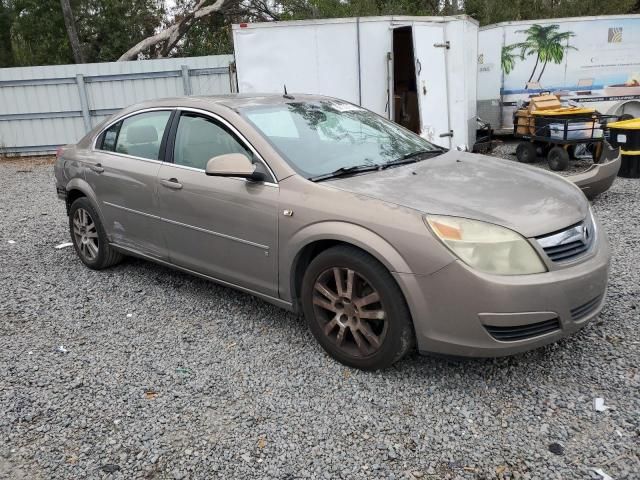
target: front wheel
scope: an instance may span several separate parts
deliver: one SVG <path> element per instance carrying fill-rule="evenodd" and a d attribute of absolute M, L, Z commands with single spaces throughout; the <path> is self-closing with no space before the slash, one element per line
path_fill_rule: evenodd
<path fill-rule="evenodd" d="M 536 160 L 537 156 L 537 151 L 536 146 L 531 142 L 527 141 L 523 141 L 518 144 L 516 151 L 516 156 L 518 161 L 522 163 L 532 163 Z"/>
<path fill-rule="evenodd" d="M 570 160 L 569 155 L 565 149 L 559 146 L 555 146 L 551 148 L 547 156 L 548 163 L 551 170 L 556 171 L 562 171 L 567 169 L 569 165 Z"/>
<path fill-rule="evenodd" d="M 326 250 L 313 259 L 304 275 L 301 294 L 304 313 L 311 332 L 328 354 L 345 365 L 368 370 L 385 368 L 402 358 L 414 345 L 414 336 L 410 313 L 400 289 L 386 268 L 365 252 L 351 246 L 338 246 Z"/>

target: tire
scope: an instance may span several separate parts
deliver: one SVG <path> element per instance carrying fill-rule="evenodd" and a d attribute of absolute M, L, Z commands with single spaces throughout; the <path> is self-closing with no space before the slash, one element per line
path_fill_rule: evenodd
<path fill-rule="evenodd" d="M 516 151 L 516 156 L 518 161 L 522 163 L 533 163 L 537 158 L 537 150 L 535 145 L 531 142 L 527 141 L 523 141 L 518 144 Z"/>
<path fill-rule="evenodd" d="M 330 356 L 345 365 L 365 370 L 375 370 L 388 367 L 402 358 L 414 345 L 415 337 L 410 313 L 401 290 L 387 269 L 371 256 L 355 247 L 337 246 L 326 250 L 313 259 L 304 274 L 301 291 L 303 311 L 308 325 L 315 338 Z M 340 277 L 341 288 L 336 284 Z"/>
<path fill-rule="evenodd" d="M 569 165 L 569 155 L 565 149 L 559 146 L 555 146 L 551 148 L 547 156 L 548 163 L 551 170 L 556 171 L 562 171 L 567 169 Z"/>
<path fill-rule="evenodd" d="M 81 197 L 74 201 L 69 210 L 69 223 L 70 235 L 76 252 L 81 261 L 88 267 L 95 270 L 99 270 L 107 268 L 119 263 L 124 256 L 110 246 L 103 226 L 95 208 L 89 200 L 85 197 Z"/>

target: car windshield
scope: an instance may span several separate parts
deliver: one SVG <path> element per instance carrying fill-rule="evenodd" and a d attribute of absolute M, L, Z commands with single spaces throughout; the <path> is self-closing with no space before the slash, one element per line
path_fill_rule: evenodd
<path fill-rule="evenodd" d="M 380 167 L 405 160 L 418 161 L 421 153 L 436 153 L 443 150 L 419 136 L 369 111 L 349 103 L 336 100 L 291 102 L 283 104 L 245 107 L 239 111 L 258 130 L 298 173 L 312 179 L 340 171 L 366 170 L 366 167 Z"/>

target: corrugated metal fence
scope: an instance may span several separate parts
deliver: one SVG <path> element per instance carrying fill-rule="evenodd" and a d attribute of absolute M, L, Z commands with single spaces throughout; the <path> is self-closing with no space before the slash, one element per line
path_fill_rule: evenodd
<path fill-rule="evenodd" d="M 232 55 L 213 56 L 73 65 L 28 67 L 0 69 L 0 154 L 5 153 L 29 154 L 55 151 L 58 145 L 77 142 L 85 133 L 104 119 L 121 108 L 134 103 L 150 99 L 186 95 L 208 95 L 230 93 L 230 83 L 228 67 L 233 60 Z"/>

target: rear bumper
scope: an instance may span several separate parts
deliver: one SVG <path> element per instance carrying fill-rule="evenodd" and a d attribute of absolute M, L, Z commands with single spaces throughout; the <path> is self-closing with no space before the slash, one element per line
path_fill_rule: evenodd
<path fill-rule="evenodd" d="M 455 261 L 432 275 L 424 276 L 397 273 L 393 274 L 404 292 L 413 317 L 419 351 L 461 356 L 482 357 L 504 356 L 532 349 L 558 340 L 577 331 L 597 315 L 603 307 L 607 283 L 610 253 L 608 242 L 604 233 L 600 231 L 598 240 L 589 258 L 574 266 L 558 269 L 542 274 L 515 276 L 498 276 L 479 273 L 459 261 Z"/>
<path fill-rule="evenodd" d="M 621 165 L 621 158 L 618 149 L 610 146 L 607 142 L 603 142 L 603 151 L 601 155 L 601 163 L 593 165 L 583 173 L 565 177 L 566 179 L 571 181 L 577 185 L 588 198 L 592 198 L 608 190 L 613 183 L 617 175 Z"/>

